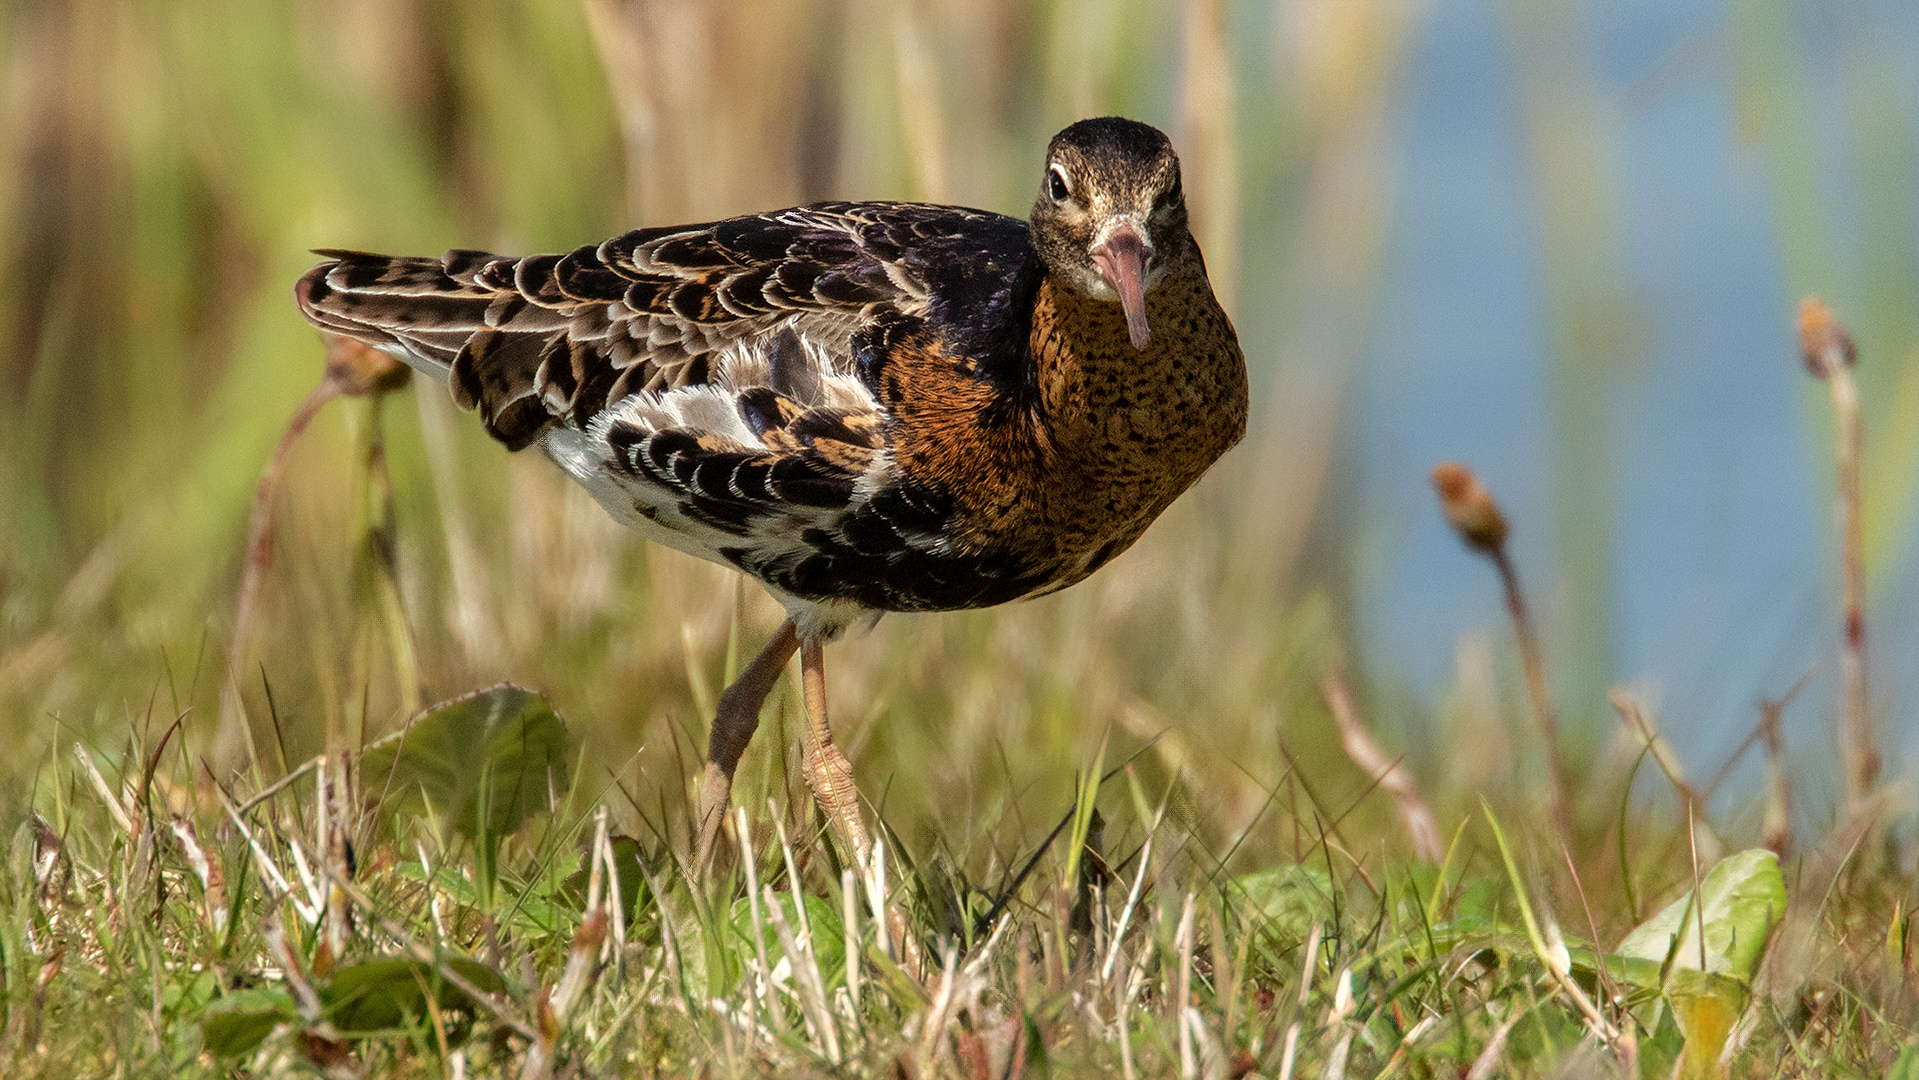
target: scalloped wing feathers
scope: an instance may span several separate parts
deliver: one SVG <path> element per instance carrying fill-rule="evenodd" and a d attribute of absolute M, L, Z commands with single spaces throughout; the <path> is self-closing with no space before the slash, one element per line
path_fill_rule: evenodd
<path fill-rule="evenodd" d="M 459 249 L 438 258 L 399 258 L 348 251 L 321 251 L 332 260 L 306 274 L 296 291 L 303 312 L 319 327 L 382 347 L 449 383 L 459 403 L 479 410 L 490 432 L 514 449 L 528 446 L 554 421 L 585 430 L 600 411 L 634 393 L 705 384 L 713 377 L 708 358 L 731 345 L 752 345 L 791 328 L 838 374 L 850 371 L 853 332 L 881 315 L 919 316 L 927 306 L 925 254 L 985 221 L 1011 221 L 983 212 L 911 203 L 824 204 L 692 226 L 638 230 L 567 254 L 509 258 Z"/>

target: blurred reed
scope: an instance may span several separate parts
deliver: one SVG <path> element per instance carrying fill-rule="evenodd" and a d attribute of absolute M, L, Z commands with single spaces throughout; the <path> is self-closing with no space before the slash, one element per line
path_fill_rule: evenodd
<path fill-rule="evenodd" d="M 1611 599 L 1615 594 L 1614 536 L 1617 525 L 1619 455 L 1617 418 L 1609 404 L 1625 377 L 1642 367 L 1647 344 L 1632 313 L 1642 304 L 1630 295 L 1622 247 L 1618 160 L 1619 117 L 1615 105 L 1602 94 L 1593 70 L 1592 43 L 1580 32 L 1588 6 L 1580 0 L 1504 4 L 1519 66 L 1518 86 L 1537 220 L 1547 339 L 1543 344 L 1550 379 L 1552 536 L 1561 584 L 1555 611 L 1547 611 L 1547 635 L 1559 641 L 1555 665 L 1572 732 L 1593 732 L 1613 669 Z"/>
<path fill-rule="evenodd" d="M 1796 21 L 1788 0 L 1740 0 L 1729 8 L 1730 80 L 1739 133 L 1764 166 L 1787 296 L 1821 296 L 1845 313 L 1850 330 L 1876 362 L 1858 373 L 1861 420 L 1869 436 L 1862 463 L 1865 565 L 1870 590 L 1880 597 L 1910 563 L 1909 538 L 1919 511 L 1919 249 L 1911 239 L 1919 233 L 1919 104 L 1903 87 L 1912 59 L 1867 26 L 1838 20 Z M 1804 392 L 1805 423 L 1815 433 L 1808 445 L 1830 445 L 1833 419 L 1824 388 L 1808 387 Z"/>

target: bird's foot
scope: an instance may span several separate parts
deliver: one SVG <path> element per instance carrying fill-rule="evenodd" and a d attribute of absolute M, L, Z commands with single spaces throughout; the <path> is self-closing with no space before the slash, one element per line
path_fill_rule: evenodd
<path fill-rule="evenodd" d="M 692 870 L 695 880 L 703 878 L 709 868 L 730 804 L 731 776 L 717 764 L 710 762 L 706 765 L 700 788 L 699 806 L 695 818 L 697 840 Z"/>

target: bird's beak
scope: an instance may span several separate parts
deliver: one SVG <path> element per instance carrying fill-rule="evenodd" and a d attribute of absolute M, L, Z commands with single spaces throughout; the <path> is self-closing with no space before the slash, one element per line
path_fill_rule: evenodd
<path fill-rule="evenodd" d="M 1144 238 L 1133 225 L 1121 225 L 1103 242 L 1091 249 L 1092 258 L 1103 279 L 1118 294 L 1125 316 L 1132 345 L 1142 351 L 1147 347 L 1149 336 L 1144 300 L 1144 290 L 1149 256 Z"/>

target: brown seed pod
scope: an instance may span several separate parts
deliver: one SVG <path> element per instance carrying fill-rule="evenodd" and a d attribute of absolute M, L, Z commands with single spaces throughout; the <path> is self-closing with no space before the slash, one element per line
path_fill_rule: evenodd
<path fill-rule="evenodd" d="M 1814 297 L 1807 297 L 1801 301 L 1798 324 L 1798 331 L 1803 359 L 1810 373 L 1821 379 L 1828 378 L 1828 364 L 1835 355 L 1847 368 L 1856 364 L 1857 348 L 1853 338 L 1824 302 Z"/>
<path fill-rule="evenodd" d="M 326 352 L 325 359 L 327 374 L 343 395 L 357 397 L 377 396 L 397 390 L 407 385 L 412 369 L 404 363 L 381 350 L 352 338 L 339 335 L 325 334 Z"/>
<path fill-rule="evenodd" d="M 1443 515 L 1470 548 L 1491 555 L 1502 547 L 1508 535 L 1508 526 L 1490 493 L 1471 470 L 1458 462 L 1442 462 L 1431 471 L 1430 481 L 1438 494 Z"/>

